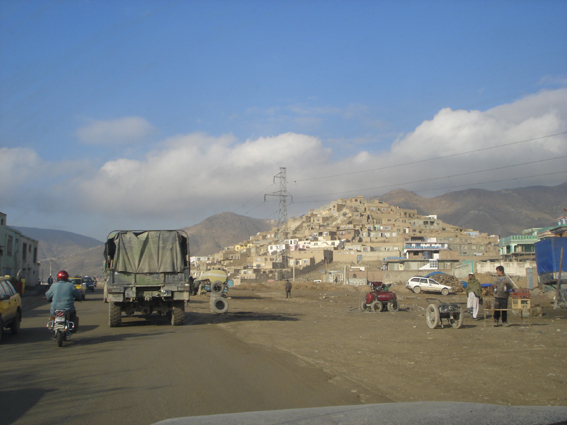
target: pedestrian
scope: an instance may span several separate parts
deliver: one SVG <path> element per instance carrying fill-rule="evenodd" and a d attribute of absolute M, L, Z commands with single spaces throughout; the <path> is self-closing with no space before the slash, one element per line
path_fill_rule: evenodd
<path fill-rule="evenodd" d="M 292 285 L 289 279 L 287 279 L 285 285 L 286 298 L 291 298 L 291 293 Z"/>
<path fill-rule="evenodd" d="M 50 287 L 53 283 L 53 279 L 51 275 L 50 275 L 48 279 L 47 280 L 48 285 L 50 285 Z"/>
<path fill-rule="evenodd" d="M 507 321 L 507 314 L 509 291 L 515 288 L 516 286 L 510 278 L 504 274 L 504 266 L 497 266 L 496 271 L 497 275 L 493 282 L 494 298 L 494 322 L 493 326 L 499 326 L 500 317 L 502 317 L 502 325 L 507 327 L 511 325 Z"/>
<path fill-rule="evenodd" d="M 466 289 L 467 291 L 467 307 L 471 312 L 474 320 L 479 320 L 478 315 L 480 302 L 482 299 L 482 294 L 481 285 L 472 272 L 468 276 L 468 280 Z"/>

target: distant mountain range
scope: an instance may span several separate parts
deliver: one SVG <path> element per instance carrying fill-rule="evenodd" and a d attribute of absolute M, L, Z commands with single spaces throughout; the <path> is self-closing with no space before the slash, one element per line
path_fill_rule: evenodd
<path fill-rule="evenodd" d="M 104 242 L 89 237 L 66 231 L 25 227 L 10 226 L 25 235 L 38 241 L 38 259 L 55 258 L 70 255 L 76 252 L 102 245 Z"/>
<path fill-rule="evenodd" d="M 514 234 L 520 234 L 524 229 L 556 225 L 557 218 L 565 215 L 563 208 L 567 207 L 567 182 L 556 186 L 540 186 L 492 191 L 474 189 L 452 192 L 433 198 L 423 198 L 410 191 L 399 189 L 378 197 L 383 202 L 406 209 L 415 209 L 421 215 L 435 215 L 446 223 L 504 237 Z M 51 259 L 51 267 L 56 272 L 61 268 L 67 269 L 71 274 L 98 275 L 102 274 L 103 242 L 70 232 L 23 227 L 13 227 L 28 236 L 39 241 L 38 259 Z M 259 232 L 268 231 L 277 224 L 274 220 L 256 219 L 227 212 L 209 217 L 196 225 L 183 228 L 189 235 L 192 256 L 203 256 L 218 252 L 224 248 L 246 240 Z M 44 268 L 48 268 L 49 262 L 44 262 Z M 50 272 L 43 270 L 44 277 Z"/>
<path fill-rule="evenodd" d="M 278 223 L 273 220 L 256 219 L 239 215 L 229 212 L 225 212 L 209 217 L 196 225 L 183 228 L 189 236 L 191 256 L 203 256 L 213 254 L 220 251 L 224 248 L 249 239 L 249 237 L 258 233 L 268 231 Z"/>
<path fill-rule="evenodd" d="M 49 277 L 50 267 L 52 275 L 61 269 L 65 269 L 72 275 L 85 275 L 96 276 L 102 274 L 103 253 L 104 245 L 101 241 L 88 237 L 64 231 L 11 226 L 29 237 L 39 241 L 38 258 L 42 263 L 42 273 L 44 278 Z M 273 220 L 256 219 L 227 212 L 209 217 L 199 224 L 181 229 L 187 232 L 190 242 L 191 256 L 203 256 L 219 252 L 223 248 L 249 239 L 249 237 L 263 231 L 268 231 L 277 223 Z"/>
<path fill-rule="evenodd" d="M 493 191 L 474 189 L 452 192 L 433 198 L 423 198 L 410 191 L 399 189 L 378 197 L 381 201 L 406 209 L 415 209 L 420 215 L 435 215 L 446 223 L 503 237 L 522 233 L 524 229 L 546 227 L 555 225 L 558 218 L 565 215 L 563 208 L 567 207 L 567 182 L 556 186 L 535 186 L 522 188 Z"/>

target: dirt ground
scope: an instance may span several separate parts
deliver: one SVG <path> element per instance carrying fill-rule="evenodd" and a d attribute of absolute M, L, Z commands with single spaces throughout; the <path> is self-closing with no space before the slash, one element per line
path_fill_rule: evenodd
<path fill-rule="evenodd" d="M 398 295 L 400 310 L 396 312 L 362 312 L 359 306 L 368 287 L 361 288 L 320 284 L 295 283 L 291 299 L 286 299 L 282 282 L 242 286 L 230 290 L 230 308 L 227 314 L 217 316 L 217 324 L 247 343 L 260 344 L 270 349 L 284 351 L 306 363 L 322 369 L 330 376 L 333 383 L 349 388 L 358 395 L 362 403 L 428 401 L 450 401 L 518 405 L 567 405 L 567 310 L 553 310 L 552 299 L 545 295 L 532 295 L 531 305 L 542 307 L 543 316 L 526 319 L 509 313 L 510 327 L 492 327 L 492 319 L 475 321 L 467 314 L 460 330 L 449 327 L 428 329 L 424 315 L 428 297 L 438 298 L 445 302 L 456 302 L 466 308 L 466 295 L 415 294 L 399 284 L 390 288 Z M 201 309 L 208 309 L 208 303 L 192 304 Z M 191 303 L 186 310 L 193 311 Z"/>

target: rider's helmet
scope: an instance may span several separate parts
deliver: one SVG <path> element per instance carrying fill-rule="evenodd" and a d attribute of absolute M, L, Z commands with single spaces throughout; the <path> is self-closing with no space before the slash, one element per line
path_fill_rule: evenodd
<path fill-rule="evenodd" d="M 69 279 L 69 275 L 67 271 L 63 270 L 57 274 L 58 281 L 68 281 Z"/>

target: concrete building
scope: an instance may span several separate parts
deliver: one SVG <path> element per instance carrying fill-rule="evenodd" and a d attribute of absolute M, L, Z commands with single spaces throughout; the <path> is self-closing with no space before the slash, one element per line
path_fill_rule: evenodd
<path fill-rule="evenodd" d="M 518 261 L 535 260 L 535 248 L 534 244 L 538 241 L 538 231 L 541 229 L 526 229 L 522 235 L 514 235 L 501 239 L 499 245 L 499 251 L 503 260 L 508 261 Z"/>
<path fill-rule="evenodd" d="M 6 275 L 25 280 L 26 285 L 30 286 L 38 284 L 39 280 L 38 246 L 38 241 L 30 238 L 15 229 L 7 226 L 7 218 L 6 214 L 0 212 L 0 275 L 4 276 Z"/>

